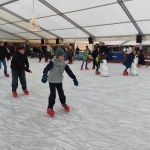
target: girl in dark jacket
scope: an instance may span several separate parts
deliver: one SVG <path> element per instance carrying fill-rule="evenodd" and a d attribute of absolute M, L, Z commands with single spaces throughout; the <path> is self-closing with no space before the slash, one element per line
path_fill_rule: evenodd
<path fill-rule="evenodd" d="M 126 67 L 123 73 L 123 75 L 128 76 L 128 71 L 127 73 L 128 68 L 130 68 L 133 61 L 135 57 L 136 53 L 135 48 L 134 50 L 133 48 L 132 53 L 128 54 L 127 58 L 124 60 L 123 65 Z"/>
<path fill-rule="evenodd" d="M 94 50 L 92 54 L 93 60 L 93 68 L 91 69 L 95 69 L 96 63 L 96 59 L 98 55 L 98 49 L 95 45 L 94 47 Z"/>

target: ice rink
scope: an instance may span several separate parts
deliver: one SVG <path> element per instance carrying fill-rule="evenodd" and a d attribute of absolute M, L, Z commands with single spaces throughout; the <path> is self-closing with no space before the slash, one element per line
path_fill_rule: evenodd
<path fill-rule="evenodd" d="M 45 84 L 41 83 L 42 72 L 46 64 L 43 59 L 41 63 L 38 63 L 38 59 L 29 59 L 30 64 L 30 68 L 33 72 L 33 74 L 26 73 L 27 78 L 28 88 L 30 95 L 26 97 L 22 92 L 20 84 L 18 90 L 18 99 L 11 96 L 11 77 L 9 78 L 4 77 L 3 72 L 3 67 L 0 71 L 0 150 L 150 150 L 150 68 L 143 67 L 138 69 L 139 76 L 130 76 L 126 77 L 121 75 L 125 67 L 121 64 L 108 64 L 110 77 L 106 77 L 96 76 L 94 71 L 92 69 L 92 63 L 89 64 L 90 71 L 80 71 L 81 61 L 74 61 L 74 65 L 69 65 L 79 81 L 79 86 L 75 87 L 72 80 L 64 72 L 64 88 L 67 99 L 67 104 L 71 107 L 71 112 L 65 112 L 61 106 L 57 95 L 56 104 L 54 108 L 55 116 L 52 118 L 46 114 L 49 92 L 49 88 L 48 83 Z M 10 73 L 10 62 L 8 62 L 8 73 Z"/>

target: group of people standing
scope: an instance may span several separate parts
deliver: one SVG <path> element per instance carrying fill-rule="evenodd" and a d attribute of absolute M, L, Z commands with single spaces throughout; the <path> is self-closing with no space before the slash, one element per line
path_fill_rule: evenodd
<path fill-rule="evenodd" d="M 130 46 L 128 47 L 126 47 L 126 56 L 124 61 L 123 64 L 125 66 L 125 70 L 123 71 L 123 75 L 126 76 L 128 76 L 128 69 L 131 68 L 132 63 L 133 63 L 136 55 L 138 58 L 138 62 L 137 67 L 142 66 L 140 65 L 145 65 L 145 58 L 144 53 L 142 49 L 140 51 L 139 47 L 135 46 L 134 47 Z"/>
<path fill-rule="evenodd" d="M 88 66 L 87 68 L 88 64 L 89 55 L 92 55 L 93 59 L 93 65 L 92 69 L 95 70 L 96 67 L 96 75 L 99 75 L 100 73 L 99 71 L 100 67 L 100 63 L 103 63 L 103 60 L 106 59 L 107 59 L 108 51 L 107 52 L 107 47 L 105 46 L 105 42 L 104 44 L 103 42 L 101 46 L 97 44 L 95 45 L 94 46 L 94 51 L 93 49 L 92 53 L 88 47 L 87 45 L 85 52 L 83 54 L 83 61 L 81 67 L 80 71 L 81 70 L 83 70 L 83 66 L 85 62 L 86 63 L 85 66 L 85 70 L 89 70 Z"/>

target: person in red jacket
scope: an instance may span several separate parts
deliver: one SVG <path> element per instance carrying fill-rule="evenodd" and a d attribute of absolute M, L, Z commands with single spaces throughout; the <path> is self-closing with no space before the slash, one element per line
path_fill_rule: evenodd
<path fill-rule="evenodd" d="M 9 60 L 8 55 L 7 49 L 4 47 L 4 42 L 0 41 L 0 70 L 1 68 L 1 64 L 3 64 L 4 68 L 4 75 L 7 77 L 9 77 L 9 74 L 7 72 L 7 66 L 5 58 L 7 58 L 7 60 Z"/>

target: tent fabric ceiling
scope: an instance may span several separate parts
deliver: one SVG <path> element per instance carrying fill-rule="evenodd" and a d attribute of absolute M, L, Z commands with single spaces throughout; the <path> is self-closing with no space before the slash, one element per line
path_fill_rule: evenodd
<path fill-rule="evenodd" d="M 26 39 L 30 39 L 34 40 L 43 38 L 48 39 L 55 39 L 58 37 L 63 39 L 78 38 L 88 38 L 90 34 L 95 37 L 126 36 L 134 36 L 138 34 L 138 30 L 132 20 L 128 16 L 121 6 L 119 2 L 123 3 L 134 20 L 136 24 L 146 36 L 150 34 L 149 28 L 150 24 L 150 10 L 149 8 L 150 4 L 150 0 L 96 0 L 89 1 L 85 0 L 64 0 L 66 1 L 58 0 L 34 0 L 35 6 L 35 12 L 38 23 L 41 25 L 41 29 L 37 32 L 31 32 L 28 28 L 27 23 L 31 18 L 33 10 L 33 0 L 0 0 L 0 29 L 3 30 L 3 36 L 5 31 L 13 33 L 13 37 L 18 38 L 18 35 Z M 6 38 L 9 34 L 6 32 Z"/>

